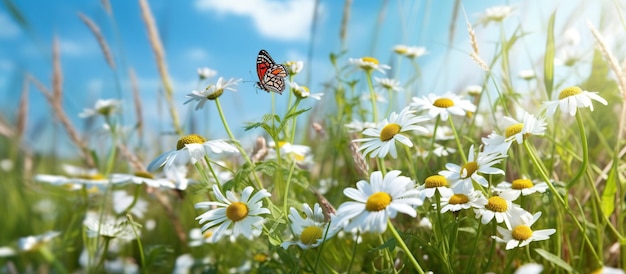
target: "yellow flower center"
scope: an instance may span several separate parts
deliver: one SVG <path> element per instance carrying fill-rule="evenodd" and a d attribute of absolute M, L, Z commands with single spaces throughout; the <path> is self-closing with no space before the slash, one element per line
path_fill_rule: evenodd
<path fill-rule="evenodd" d="M 241 202 L 234 202 L 228 206 L 226 210 L 226 215 L 231 221 L 235 222 L 239 221 L 245 218 L 248 214 L 248 208 L 246 204 Z"/>
<path fill-rule="evenodd" d="M 473 161 L 474 162 L 469 162 L 462 166 L 460 173 L 462 179 L 464 179 L 468 178 L 477 171 L 478 167 L 478 166 L 477 162 Z"/>
<path fill-rule="evenodd" d="M 524 125 L 523 123 L 519 123 L 508 127 L 505 131 L 506 138 L 508 138 L 515 135 L 516 134 L 521 133 Z M 528 133 L 523 135 L 524 139 L 526 139 L 530 134 Z"/>
<path fill-rule="evenodd" d="M 403 55 L 407 53 L 408 52 L 408 48 L 405 46 L 398 46 L 394 48 L 394 52 L 398 54 Z"/>
<path fill-rule="evenodd" d="M 209 100 L 214 100 L 221 96 L 223 94 L 224 90 L 222 89 L 217 89 L 219 90 L 215 90 L 208 95 L 207 98 Z M 210 85 L 206 87 L 205 90 L 207 90 L 207 91 L 214 88 L 214 85 Z"/>
<path fill-rule="evenodd" d="M 204 237 L 202 238 L 209 239 L 213 234 L 214 233 L 210 230 L 205 231 L 202 235 Z"/>
<path fill-rule="evenodd" d="M 458 204 L 465 204 L 469 202 L 469 198 L 466 195 L 462 194 L 455 194 L 449 199 L 448 203 L 451 204 L 455 205 Z"/>
<path fill-rule="evenodd" d="M 76 177 L 80 179 L 95 180 L 104 180 L 106 179 L 103 175 L 98 173 L 93 173 L 95 174 L 82 174 Z"/>
<path fill-rule="evenodd" d="M 323 235 L 322 230 L 320 227 L 314 226 L 309 226 L 304 229 L 300 236 L 300 240 L 303 244 L 308 245 L 315 244 L 319 238 L 320 239 L 321 239 Z"/>
<path fill-rule="evenodd" d="M 434 175 L 427 177 L 425 180 L 425 187 L 428 188 L 444 187 L 449 185 L 448 184 L 447 180 L 444 176 L 438 175 Z"/>
<path fill-rule="evenodd" d="M 376 192 L 369 197 L 366 203 L 366 210 L 370 211 L 371 212 L 376 211 L 380 211 L 384 209 L 390 204 L 392 199 L 390 195 L 388 193 L 384 192 Z"/>
<path fill-rule="evenodd" d="M 450 99 L 446 98 L 439 98 L 433 102 L 433 106 L 435 106 L 439 108 L 448 108 L 454 106 L 454 102 Z"/>
<path fill-rule="evenodd" d="M 306 86 L 300 86 L 300 88 L 298 89 L 293 89 L 295 95 L 300 98 L 305 98 L 309 96 L 310 95 L 310 91 L 308 87 Z"/>
<path fill-rule="evenodd" d="M 277 143 L 277 147 L 280 148 L 281 148 L 286 144 L 288 144 L 288 142 L 284 141 L 280 141 Z"/>
<path fill-rule="evenodd" d="M 564 89 L 559 93 L 559 100 L 575 95 L 580 94 L 583 92 L 581 88 L 576 86 L 572 86 Z"/>
<path fill-rule="evenodd" d="M 532 231 L 529 226 L 523 225 L 519 225 L 514 228 L 512 232 L 512 238 L 519 241 L 523 241 L 528 239 L 533 236 L 532 235 Z"/>
<path fill-rule="evenodd" d="M 531 188 L 535 185 L 528 179 L 517 179 L 512 182 L 512 189 L 520 190 L 523 189 Z"/>
<path fill-rule="evenodd" d="M 145 178 L 150 179 L 154 179 L 154 176 L 150 173 L 142 171 L 139 171 L 134 173 L 134 175 L 137 177 Z"/>
<path fill-rule="evenodd" d="M 371 63 L 372 63 L 376 65 L 380 64 L 379 63 L 379 62 L 376 58 L 367 56 L 360 59 L 364 62 Z"/>
<path fill-rule="evenodd" d="M 490 198 L 489 197 L 487 205 L 484 207 L 491 211 L 496 212 L 506 212 L 508 208 L 507 201 L 502 198 L 498 196 L 494 196 Z"/>
<path fill-rule="evenodd" d="M 383 127 L 380 134 L 380 140 L 384 142 L 391 140 L 396 134 L 400 132 L 401 128 L 400 125 L 394 123 L 390 123 Z"/>
<path fill-rule="evenodd" d="M 268 255 L 267 255 L 263 253 L 258 253 L 253 256 L 253 260 L 260 263 L 264 262 L 268 260 Z"/>
<path fill-rule="evenodd" d="M 188 135 L 184 136 L 178 140 L 177 145 L 177 150 L 180 150 L 184 148 L 186 144 L 195 144 L 193 143 L 201 144 L 207 141 L 206 140 L 205 138 L 197 134 L 190 134 L 192 135 Z"/>

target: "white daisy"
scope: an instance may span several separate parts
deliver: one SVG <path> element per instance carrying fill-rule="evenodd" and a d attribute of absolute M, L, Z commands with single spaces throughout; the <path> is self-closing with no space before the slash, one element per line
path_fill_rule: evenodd
<path fill-rule="evenodd" d="M 518 144 L 522 144 L 524 140 L 531 136 L 544 136 L 546 129 L 546 124 L 544 118 L 538 119 L 535 116 L 525 111 L 524 110 L 522 122 L 507 116 L 503 117 L 503 125 L 505 129 L 505 134 L 504 138 L 494 132 L 487 137 L 482 139 L 485 144 L 484 151 L 491 152 L 499 152 L 505 155 L 513 141 L 517 142 Z"/>
<path fill-rule="evenodd" d="M 150 187 L 159 188 L 165 188 L 185 190 L 190 180 L 187 177 L 187 167 L 183 165 L 174 165 L 171 169 L 165 170 L 160 174 L 154 176 L 152 173 L 140 171 L 133 174 L 129 174 L 117 173 L 111 174 L 111 179 L 116 180 L 130 182 L 137 184 L 145 184 Z"/>
<path fill-rule="evenodd" d="M 442 195 L 440 202 L 441 213 L 450 212 L 456 212 L 472 208 L 483 208 L 488 202 L 481 191 L 468 187 L 462 188 L 455 192 L 450 194 Z"/>
<path fill-rule="evenodd" d="M 91 238 L 99 236 L 112 239 L 114 238 L 126 241 L 134 240 L 136 237 L 135 231 L 138 235 L 140 232 L 140 228 L 125 219 L 117 219 L 111 216 L 106 215 L 102 216 L 96 212 L 88 212 L 83 223 L 86 229 L 86 235 Z"/>
<path fill-rule="evenodd" d="M 280 141 L 278 145 L 281 157 L 292 160 L 295 160 L 297 164 L 305 167 L 314 164 L 313 160 L 313 156 L 311 152 L 311 147 L 303 145 L 292 144 L 288 142 Z M 268 147 L 273 148 L 268 152 L 267 159 L 276 159 L 276 145 L 274 142 L 270 142 Z"/>
<path fill-rule="evenodd" d="M 520 195 L 525 196 L 535 193 L 544 193 L 548 189 L 548 185 L 544 182 L 542 182 L 535 184 L 529 179 L 517 179 L 510 183 L 505 181 L 500 183 L 496 186 L 494 190 L 499 193 L 503 193 L 503 195 L 510 195 L 512 200 L 516 200 Z"/>
<path fill-rule="evenodd" d="M 467 95 L 475 97 L 480 96 L 483 90 L 483 87 L 479 85 L 469 85 L 464 90 Z"/>
<path fill-rule="evenodd" d="M 286 68 L 287 67 L 289 74 L 290 75 L 295 75 L 299 73 L 302 70 L 303 66 L 303 62 L 301 61 L 287 61 L 285 64 Z"/>
<path fill-rule="evenodd" d="M 478 152 L 476 156 L 473 144 L 469 150 L 467 163 L 461 166 L 451 163 L 446 164 L 446 170 L 440 171 L 439 174 L 446 177 L 451 184 L 451 188 L 455 188 L 459 185 L 464 185 L 460 187 L 471 186 L 472 180 L 485 187 L 489 185 L 488 181 L 479 173 L 486 174 L 504 174 L 504 171 L 498 168 L 492 166 L 501 162 L 506 156 L 499 153 L 490 152 L 492 153 Z"/>
<path fill-rule="evenodd" d="M 403 55 L 407 57 L 412 59 L 420 57 L 427 54 L 427 51 L 425 47 L 408 46 L 404 45 L 398 45 L 394 47 L 394 51 L 398 54 Z"/>
<path fill-rule="evenodd" d="M 444 176 L 438 175 L 433 175 L 426 178 L 424 184 L 417 188 L 420 192 L 422 199 L 428 198 L 432 198 L 438 191 L 440 196 L 450 196 L 454 193 L 448 186 L 447 180 Z"/>
<path fill-rule="evenodd" d="M 546 114 L 549 116 L 553 116 L 556 111 L 557 107 L 564 113 L 569 113 L 571 116 L 575 115 L 578 108 L 590 108 L 591 111 L 593 111 L 592 99 L 606 105 L 608 104 L 606 100 L 598 95 L 598 92 L 589 92 L 582 89 L 576 86 L 572 86 L 564 89 L 560 92 L 558 100 L 545 102 L 543 104 L 543 108 L 546 109 Z"/>
<path fill-rule="evenodd" d="M 201 80 L 209 78 L 211 78 L 217 75 L 217 71 L 209 68 L 207 67 L 203 67 L 201 68 L 197 68 L 197 73 L 199 77 Z"/>
<path fill-rule="evenodd" d="M 334 236 L 341 228 L 336 220 L 336 215 L 332 214 L 329 221 L 325 220 L 324 214 L 319 204 L 316 202 L 312 210 L 308 204 L 304 203 L 303 206 L 303 213 L 306 215 L 304 219 L 297 210 L 292 207 L 290 208 L 289 219 L 291 222 L 291 230 L 298 240 L 296 241 L 285 241 L 280 245 L 285 249 L 292 245 L 297 245 L 303 249 L 307 249 L 316 247 Z"/>
<path fill-rule="evenodd" d="M 399 176 L 401 171 L 393 170 L 387 173 L 384 177 L 380 171 L 376 171 L 371 174 L 369 184 L 366 180 L 357 181 L 356 188 L 347 188 L 343 191 L 344 195 L 356 201 L 348 201 L 341 204 L 337 211 L 338 223 L 344 225 L 344 231 L 350 231 L 357 228 L 360 232 L 368 232 L 381 233 L 386 230 L 388 220 L 395 218 L 398 212 L 406 214 L 415 218 L 416 214 L 415 207 L 422 205 L 423 201 L 419 197 L 419 192 L 415 187 L 414 181 L 409 178 L 404 176 Z"/>
<path fill-rule="evenodd" d="M 294 82 L 290 82 L 290 85 L 295 95 L 300 98 L 311 98 L 319 101 L 324 94 L 325 93 L 319 93 L 311 94 L 308 87 L 304 86 L 301 86 Z"/>
<path fill-rule="evenodd" d="M 511 202 L 511 197 L 503 196 L 491 196 L 487 201 L 484 207 L 476 208 L 474 210 L 476 217 L 481 219 L 482 224 L 486 224 L 495 218 L 496 222 L 500 223 L 504 222 L 507 228 L 511 228 L 511 220 L 515 220 L 521 215 L 527 212 L 518 205 Z"/>
<path fill-rule="evenodd" d="M 242 79 L 236 79 L 232 78 L 227 81 L 224 81 L 223 77 L 219 77 L 217 82 L 214 86 L 213 84 L 209 85 L 202 91 L 193 90 L 192 93 L 186 95 L 189 99 L 182 104 L 186 104 L 193 101 L 197 103 L 195 110 L 198 110 L 204 107 L 205 103 L 210 100 L 214 100 L 223 94 L 224 90 L 236 91 L 235 87 Z"/>
<path fill-rule="evenodd" d="M 422 133 L 427 133 L 427 129 L 416 124 L 428 120 L 428 117 L 422 116 L 415 116 L 413 111 L 408 108 L 410 107 L 406 107 L 398 114 L 392 112 L 388 120 L 386 119 L 376 128 L 370 128 L 363 131 L 363 135 L 369 137 L 353 140 L 353 142 L 364 142 L 358 149 L 365 151 L 362 153 L 372 158 L 378 157 L 383 158 L 389 154 L 394 158 L 397 158 L 396 141 L 409 147 L 414 145 L 406 134 L 410 131 L 416 131 Z"/>
<path fill-rule="evenodd" d="M 117 184 L 125 182 L 126 180 L 119 178 L 106 178 L 95 169 L 87 169 L 63 163 L 62 168 L 67 175 L 67 176 L 60 175 L 40 174 L 35 175 L 34 180 L 40 182 L 47 183 L 58 186 L 62 186 L 70 190 L 78 190 L 84 187 L 90 192 L 95 192 L 111 184 Z"/>
<path fill-rule="evenodd" d="M 43 246 L 61 234 L 60 232 L 56 231 L 49 231 L 45 233 L 38 235 L 30 236 L 19 238 L 17 246 L 20 251 L 31 251 L 36 250 Z"/>
<path fill-rule="evenodd" d="M 542 272 L 544 267 L 542 265 L 535 263 L 527 263 L 525 264 L 520 266 L 515 270 L 514 274 L 541 274 Z"/>
<path fill-rule="evenodd" d="M 527 81 L 535 78 L 536 76 L 534 70 L 530 69 L 525 69 L 527 70 L 523 70 L 519 71 L 518 76 L 520 78 Z"/>
<path fill-rule="evenodd" d="M 439 116 L 442 121 L 447 120 L 449 115 L 465 116 L 467 111 L 472 113 L 476 111 L 476 106 L 468 100 L 464 99 L 457 95 L 447 93 L 441 96 L 436 95 L 431 93 L 422 98 L 414 97 L 413 96 L 411 106 L 416 108 L 419 111 L 423 110 L 428 111 L 428 115 L 432 118 Z"/>
<path fill-rule="evenodd" d="M 144 214 L 148 208 L 148 203 L 144 200 L 140 198 L 130 195 L 124 190 L 117 190 L 112 192 L 112 201 L 113 209 L 118 215 L 127 211 L 133 215 L 143 219 Z"/>
<path fill-rule="evenodd" d="M 93 117 L 99 115 L 105 116 L 109 116 L 115 112 L 118 111 L 121 105 L 121 101 L 114 99 L 98 99 L 95 103 L 94 108 L 90 109 L 89 108 L 85 108 L 82 113 L 78 114 L 80 118 L 88 118 Z"/>
<path fill-rule="evenodd" d="M 346 127 L 350 133 L 361 132 L 366 129 L 369 128 L 374 128 L 376 127 L 376 123 L 372 122 L 363 122 L 359 120 L 355 119 L 356 120 L 353 120 L 349 123 L 344 125 L 344 127 Z"/>
<path fill-rule="evenodd" d="M 375 99 L 376 101 L 382 103 L 386 103 L 388 102 L 384 95 L 380 93 L 376 93 L 376 92 L 374 93 Z M 364 102 L 370 102 L 371 100 L 372 94 L 370 93 L 364 93 L 360 96 L 360 100 Z"/>
<path fill-rule="evenodd" d="M 523 247 L 534 241 L 547 240 L 549 236 L 555 233 L 555 229 L 533 230 L 530 228 L 538 219 L 541 215 L 541 212 L 537 212 L 534 216 L 527 212 L 518 217 L 511 220 L 511 227 L 507 229 L 498 226 L 497 229 L 502 236 L 502 238 L 493 235 L 492 238 L 499 242 L 506 243 L 506 251 L 517 247 Z"/>
<path fill-rule="evenodd" d="M 504 20 L 506 18 L 512 15 L 513 11 L 514 10 L 512 6 L 506 6 L 502 5 L 504 6 L 496 6 L 488 8 L 486 10 L 483 16 L 481 17 L 480 21 L 484 24 L 486 24 L 490 22 L 500 22 Z"/>
<path fill-rule="evenodd" d="M 402 91 L 403 89 L 400 84 L 398 80 L 390 78 L 382 78 L 374 77 L 374 80 L 377 82 L 380 87 L 386 90 L 391 91 Z"/>
<path fill-rule="evenodd" d="M 238 152 L 237 148 L 226 140 L 211 140 L 207 141 L 202 136 L 195 134 L 182 137 L 178 141 L 176 150 L 169 151 L 160 155 L 149 164 L 148 171 L 153 171 L 164 165 L 164 171 L 167 172 L 176 166 L 185 165 L 189 163 L 194 164 L 198 162 L 205 164 L 207 164 L 204 159 L 206 155 L 211 152 L 216 153 L 223 153 L 228 152 L 233 153 Z"/>
<path fill-rule="evenodd" d="M 212 236 L 217 228 L 218 227 L 213 227 L 203 232 L 200 228 L 194 228 L 190 230 L 189 235 L 189 241 L 188 245 L 191 247 L 195 247 L 200 246 L 206 244 L 212 244 L 216 243 L 218 239 L 214 239 Z M 227 234 L 230 231 L 226 231 Z"/>
<path fill-rule="evenodd" d="M 258 191 L 253 195 L 254 188 L 250 186 L 244 188 L 240 198 L 237 198 L 232 191 L 226 191 L 226 196 L 223 195 L 217 185 L 213 185 L 213 192 L 217 201 L 201 202 L 195 205 L 195 209 L 210 209 L 196 218 L 200 224 L 204 224 L 201 231 L 205 231 L 217 225 L 218 227 L 211 237 L 211 241 L 215 242 L 225 236 L 229 235 L 232 242 L 240 235 L 245 237 L 251 239 L 260 235 L 263 228 L 264 218 L 258 215 L 270 213 L 269 209 L 262 207 L 262 199 L 272 195 L 264 189 Z"/>
<path fill-rule="evenodd" d="M 378 60 L 376 58 L 372 57 L 364 57 L 360 58 L 349 58 L 349 62 L 354 65 L 368 72 L 375 70 L 379 71 L 384 74 L 385 70 L 389 70 L 390 68 L 388 65 L 380 64 Z"/>

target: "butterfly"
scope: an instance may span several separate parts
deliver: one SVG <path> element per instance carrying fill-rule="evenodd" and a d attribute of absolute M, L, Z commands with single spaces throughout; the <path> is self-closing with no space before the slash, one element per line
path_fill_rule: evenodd
<path fill-rule="evenodd" d="M 272 91 L 281 94 L 285 88 L 285 83 L 284 78 L 289 75 L 287 70 L 285 66 L 281 64 L 276 64 L 267 51 L 262 49 L 259 53 L 257 57 L 256 67 L 259 80 L 257 83 L 258 88 L 262 89 L 268 92 Z"/>

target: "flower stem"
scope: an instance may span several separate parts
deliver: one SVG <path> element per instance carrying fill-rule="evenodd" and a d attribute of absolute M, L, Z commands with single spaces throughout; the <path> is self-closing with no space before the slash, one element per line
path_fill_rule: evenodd
<path fill-rule="evenodd" d="M 462 157 L 464 163 L 467 163 L 467 158 L 464 152 L 464 150 L 461 144 L 460 139 L 453 122 L 451 114 L 450 116 L 449 114 L 448 119 L 449 122 L 455 138 L 456 143 L 457 143 L 458 150 L 460 153 Z M 433 138 L 435 138 L 434 135 Z"/>
<path fill-rule="evenodd" d="M 378 117 L 377 105 L 376 98 L 376 93 L 375 93 L 372 81 L 371 75 L 371 71 L 366 72 L 366 77 L 370 93 L 371 101 L 372 105 L 373 119 L 374 123 L 378 123 L 379 122 Z"/>
<path fill-rule="evenodd" d="M 44 257 L 47 262 L 51 263 L 55 270 L 59 273 L 69 273 L 59 261 L 55 259 L 54 255 L 52 253 L 46 246 L 42 246 L 39 250 L 40 254 Z"/>
<path fill-rule="evenodd" d="M 398 233 L 393 225 L 389 219 L 387 222 L 387 226 L 393 235 L 396 239 L 401 248 L 404 252 L 411 262 L 416 271 L 421 274 L 425 274 L 423 270 L 417 261 L 412 254 L 403 240 Z"/>
<path fill-rule="evenodd" d="M 289 211 L 288 213 L 288 203 L 289 191 L 291 180 L 295 167 L 296 163 L 296 159 L 293 159 L 291 164 L 284 192 L 285 192 L 284 198 L 283 201 L 283 205 L 284 215 L 288 222 Z"/>
<path fill-rule="evenodd" d="M 588 145 L 584 125 L 582 119 L 581 112 L 578 111 L 576 114 L 576 119 L 581 140 L 582 150 L 582 165 L 577 173 L 571 181 L 567 185 L 568 188 L 572 186 L 576 182 L 580 179 L 586 170 L 588 165 Z"/>

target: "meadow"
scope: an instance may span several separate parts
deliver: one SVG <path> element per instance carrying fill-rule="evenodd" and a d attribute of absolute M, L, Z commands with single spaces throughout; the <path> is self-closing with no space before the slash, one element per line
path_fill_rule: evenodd
<path fill-rule="evenodd" d="M 432 49 L 399 43 L 389 50 L 393 64 L 378 56 L 357 56 L 344 46 L 326 56 L 334 75 L 320 87 L 306 86 L 303 75 L 310 66 L 301 60 L 275 61 L 262 51 L 257 58 L 257 94 L 272 98 L 271 112 L 259 114 L 257 120 L 235 125 L 221 101 L 250 86 L 239 77 L 215 74 L 210 68 L 197 68 L 197 90 L 174 90 L 158 27 L 147 0 L 137 1 L 160 81 L 156 95 L 164 118 L 158 131 L 141 115 L 148 107 L 137 92 L 142 83 L 115 62 L 116 52 L 89 15 L 79 14 L 112 70 L 131 75 L 132 87 L 119 93 L 132 94 L 132 109 L 122 109 L 122 98 L 101 98 L 78 113 L 67 113 L 64 80 L 73 76 L 64 74 L 57 38 L 47 44 L 52 60 L 51 77 L 45 80 L 25 72 L 23 89 L 16 92 L 17 113 L 0 112 L 0 273 L 509 273 L 623 273 L 626 268 L 626 70 L 624 3 L 602 0 L 602 22 L 574 20 L 580 28 L 557 28 L 555 21 L 576 16 L 552 11 L 546 14 L 540 40 L 530 40 L 523 27 L 505 28 L 503 23 L 519 16 L 515 6 L 497 6 L 487 9 L 478 19 L 463 13 L 464 1 L 456 1 L 454 18 L 465 27 L 448 30 L 465 33 L 465 47 L 445 49 L 461 53 L 471 64 L 461 69 L 477 76 L 470 86 L 461 76 L 456 90 L 429 90 L 420 60 Z M 29 143 L 29 100 L 34 94 L 45 97 L 56 129 L 46 141 L 71 144 L 67 153 L 52 154 L 35 151 Z M 191 125 L 205 122 L 207 109 L 216 115 L 210 117 L 226 138 L 215 138 L 213 133 Z M 71 118 L 78 116 L 93 126 L 88 133 Z M 20 10 L 6 0 L 4 5 L 19 22 Z M 514 72 L 520 59 L 528 60 L 532 67 Z M 251 141 L 235 134 L 240 127 L 254 136 Z M 190 109 L 197 117 L 181 119 L 180 111 Z M 106 13 L 115 12 L 115 5 L 102 1 Z M 540 53 L 528 51 L 527 44 L 540 45 Z M 344 16 L 350 18 L 350 1 L 346 1 Z M 455 82 L 454 74 L 444 78 Z"/>

